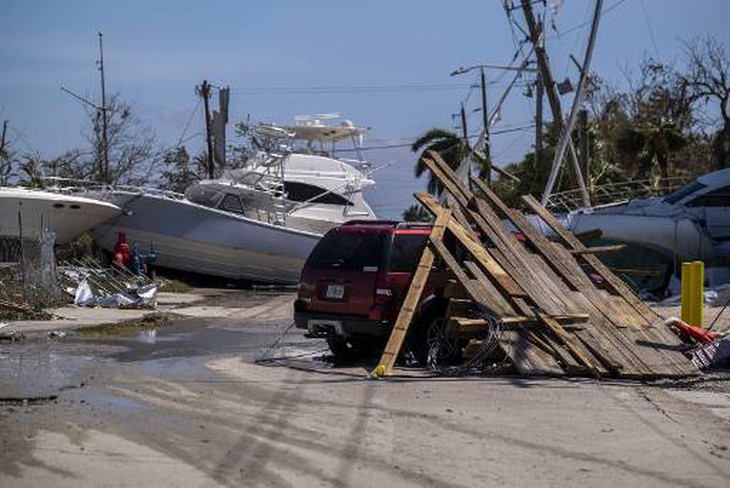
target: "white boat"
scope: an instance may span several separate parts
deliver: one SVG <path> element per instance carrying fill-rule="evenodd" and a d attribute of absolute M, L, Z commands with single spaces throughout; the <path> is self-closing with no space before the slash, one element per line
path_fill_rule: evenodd
<path fill-rule="evenodd" d="M 375 214 L 363 198 L 362 191 L 375 183 L 347 161 L 322 155 L 298 153 L 284 147 L 282 152 L 261 152 L 247 162 L 245 166 L 225 172 L 221 178 L 201 181 L 190 186 L 183 195 L 156 190 L 124 188 L 91 191 L 90 196 L 111 201 L 123 208 L 123 212 L 94 231 L 93 236 L 103 248 L 112 251 L 120 232 L 143 251 L 151 246 L 157 253 L 157 264 L 162 267 L 228 278 L 275 284 L 294 284 L 309 253 L 325 231 L 349 220 L 375 219 Z M 304 139 L 312 143 L 318 130 L 326 142 L 351 136 L 361 129 L 309 124 Z M 262 134 L 275 138 L 284 135 L 297 138 L 297 134 L 284 128 L 267 126 L 259 129 Z"/>
<path fill-rule="evenodd" d="M 676 262 L 696 260 L 710 261 L 730 255 L 730 169 L 725 169 L 701 176 L 678 190 L 664 197 L 641 198 L 608 205 L 580 209 L 569 213 L 563 217 L 567 227 L 575 234 L 600 229 L 603 238 L 651 247 L 661 251 Z"/>
<path fill-rule="evenodd" d="M 19 187 L 0 187 L 0 237 L 19 238 L 22 233 L 23 238 L 37 239 L 43 230 L 54 232 L 56 244 L 64 244 L 74 239 L 90 229 L 113 217 L 120 212 L 120 208 L 112 203 L 76 196 Z"/>

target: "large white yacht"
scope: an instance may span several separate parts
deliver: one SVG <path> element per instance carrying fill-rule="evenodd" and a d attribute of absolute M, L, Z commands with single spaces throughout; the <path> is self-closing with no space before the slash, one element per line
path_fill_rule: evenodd
<path fill-rule="evenodd" d="M 348 124 L 330 127 L 317 119 L 307 118 L 290 127 L 263 126 L 258 128 L 259 134 L 280 141 L 275 150 L 263 151 L 248 160 L 244 166 L 226 171 L 220 178 L 200 181 L 190 186 L 183 195 L 163 191 L 119 187 L 90 193 L 93 197 L 111 201 L 122 208 L 122 212 L 95 230 L 92 235 L 103 248 L 112 251 L 121 231 L 144 252 L 151 247 L 158 253 L 157 264 L 162 267 L 230 278 L 277 284 L 294 284 L 309 253 L 325 231 L 346 221 L 376 219 L 375 214 L 363 197 L 362 191 L 375 183 L 349 161 L 317 153 L 293 152 L 290 142 L 295 139 L 304 140 L 311 149 L 314 142 L 335 142 L 343 138 L 361 135 L 363 130 Z"/>
<path fill-rule="evenodd" d="M 120 212 L 120 208 L 112 203 L 76 196 L 20 187 L 0 187 L 0 237 L 19 238 L 19 237 L 37 239 L 43 231 L 55 232 L 55 244 L 65 244 L 90 229 L 113 217 Z"/>

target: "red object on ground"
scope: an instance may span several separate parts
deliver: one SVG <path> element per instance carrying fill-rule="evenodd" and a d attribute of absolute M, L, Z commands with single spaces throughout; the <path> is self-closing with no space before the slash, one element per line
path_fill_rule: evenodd
<path fill-rule="evenodd" d="M 714 341 L 718 337 L 717 333 L 706 330 L 705 329 L 688 324 L 677 318 L 674 318 L 667 321 L 665 325 L 674 326 L 695 340 L 702 343 L 708 343 Z"/>
<path fill-rule="evenodd" d="M 119 264 L 121 259 L 121 264 L 126 266 L 131 262 L 132 258 L 131 248 L 130 247 L 126 240 L 126 234 L 122 232 L 119 232 L 117 242 L 114 248 L 114 260 L 115 264 Z"/>

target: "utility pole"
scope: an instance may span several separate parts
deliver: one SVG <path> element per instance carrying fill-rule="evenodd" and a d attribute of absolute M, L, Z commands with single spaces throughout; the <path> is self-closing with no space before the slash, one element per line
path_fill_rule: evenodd
<path fill-rule="evenodd" d="M 468 137 L 467 122 L 464 104 L 462 101 L 460 111 L 462 130 L 462 135 L 464 140 L 468 145 Z"/>
<path fill-rule="evenodd" d="M 589 170 L 590 152 L 588 132 L 588 111 L 582 108 L 578 113 L 579 141 L 579 153 L 581 170 L 583 175 L 585 175 L 587 181 L 590 181 L 589 176 Z"/>
<path fill-rule="evenodd" d="M 100 175 L 102 182 L 107 183 L 109 182 L 109 166 L 108 143 L 108 138 L 107 134 L 108 128 L 108 108 L 106 104 L 105 82 L 104 69 L 103 46 L 103 34 L 100 32 L 98 33 L 99 39 L 100 58 L 99 65 L 101 84 L 101 95 L 102 97 L 100 110 L 102 115 L 102 158 Z"/>
<path fill-rule="evenodd" d="M 484 67 L 480 67 L 480 71 L 482 111 L 484 138 L 485 169 L 486 175 L 486 183 L 488 187 L 491 186 L 491 173 L 492 169 L 491 158 L 489 119 L 489 115 L 487 107 L 487 101 L 486 82 L 485 78 Z"/>
<path fill-rule="evenodd" d="M 545 88 L 548 100 L 553 116 L 553 120 L 562 134 L 565 128 L 565 125 L 559 98 L 559 94 L 550 70 L 547 55 L 543 43 L 542 26 L 538 26 L 532 10 L 532 0 L 521 0 L 521 4 L 530 35 L 530 39 L 533 44 L 542 81 Z M 582 192 L 583 202 L 586 206 L 590 204 L 587 192 L 580 170 L 578 159 L 575 150 L 568 134 L 564 134 L 568 141 L 568 147 L 572 163 L 573 175 Z M 544 194 L 543 199 L 543 205 L 546 199 Z"/>
<path fill-rule="evenodd" d="M 536 80 L 536 109 L 535 122 L 536 126 L 535 137 L 535 154 L 536 162 L 538 162 L 543 149 L 543 109 L 544 87 L 540 74 L 538 74 Z"/>
<path fill-rule="evenodd" d="M 8 120 L 4 120 L 3 123 L 2 135 L 0 141 L 0 153 L 4 152 L 6 140 L 6 134 L 7 130 Z"/>
<path fill-rule="evenodd" d="M 207 170 L 209 179 L 214 179 L 213 147 L 211 125 L 211 120 L 209 108 L 210 90 L 210 86 L 205 79 L 197 89 L 198 94 L 204 99 L 204 107 L 206 127 L 207 157 Z"/>

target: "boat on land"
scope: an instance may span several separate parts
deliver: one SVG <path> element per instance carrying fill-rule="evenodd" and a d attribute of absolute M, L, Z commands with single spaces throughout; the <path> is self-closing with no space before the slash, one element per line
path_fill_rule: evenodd
<path fill-rule="evenodd" d="M 255 129 L 260 138 L 269 140 L 268 149 L 259 152 L 239 168 L 226 170 L 220 178 L 197 181 L 182 194 L 159 190 L 124 187 L 86 189 L 87 196 L 115 203 L 123 211 L 96 229 L 91 235 L 105 250 L 112 251 L 121 232 L 142 251 L 150 246 L 157 253 L 157 266 L 237 280 L 280 285 L 296 284 L 305 261 L 312 249 L 326 231 L 349 220 L 370 220 L 377 218 L 363 196 L 363 190 L 375 184 L 362 170 L 368 166 L 362 161 L 359 169 L 351 162 L 314 148 L 314 143 L 333 143 L 345 138 L 360 136 L 363 130 L 348 124 L 335 127 L 323 124 L 319 119 L 306 118 L 294 126 L 261 126 Z M 293 151 L 292 140 L 303 139 L 310 150 Z"/>
<path fill-rule="evenodd" d="M 675 258 L 678 262 L 697 260 L 710 261 L 730 255 L 730 169 L 723 169 L 700 177 L 667 196 L 636 199 L 602 206 L 582 209 L 566 214 L 567 227 L 576 234 L 596 229 L 601 231 L 604 238 L 646 245 L 658 249 Z"/>
<path fill-rule="evenodd" d="M 707 273 L 708 285 L 713 286 L 730 281 L 730 168 L 704 174 L 667 195 L 617 200 L 612 203 L 581 208 L 557 215 L 564 226 L 575 234 L 601 236 L 593 244 L 625 243 L 629 246 L 626 251 L 601 257 L 621 268 L 627 268 L 664 270 L 660 274 L 679 274 L 681 262 L 701 260 L 712 270 Z M 532 222 L 548 235 L 553 233 L 536 217 L 531 217 Z M 563 195 L 555 194 L 559 202 L 569 201 Z M 619 265 L 622 261 L 631 261 L 631 266 Z"/>
<path fill-rule="evenodd" d="M 120 207 L 110 202 L 78 196 L 20 187 L 0 187 L 0 237 L 11 238 L 38 239 L 43 232 L 49 231 L 55 233 L 55 244 L 64 244 L 76 238 L 88 230 L 112 218 L 120 212 Z"/>

